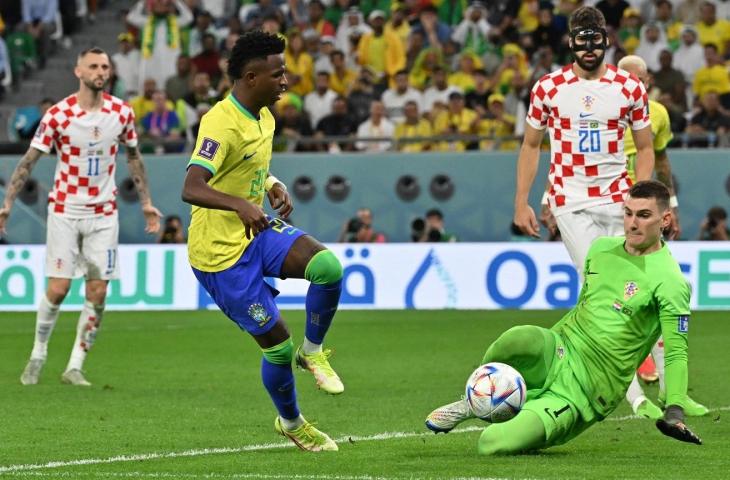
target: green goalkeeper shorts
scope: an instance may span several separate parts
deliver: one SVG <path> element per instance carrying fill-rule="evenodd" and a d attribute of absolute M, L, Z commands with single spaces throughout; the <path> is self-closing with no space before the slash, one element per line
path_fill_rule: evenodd
<path fill-rule="evenodd" d="M 577 436 L 602 418 L 597 415 L 579 384 L 567 360 L 569 354 L 558 334 L 554 332 L 556 340 L 556 358 L 548 375 L 549 385 L 545 385 L 542 391 L 526 402 L 523 409 L 536 413 L 544 424 L 546 435 L 546 447 L 564 444 Z"/>

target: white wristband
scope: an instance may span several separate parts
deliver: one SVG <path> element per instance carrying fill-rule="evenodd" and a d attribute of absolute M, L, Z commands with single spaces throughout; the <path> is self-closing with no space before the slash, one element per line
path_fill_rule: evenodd
<path fill-rule="evenodd" d="M 676 195 L 672 195 L 669 199 L 669 204 L 670 208 L 677 208 L 678 206 L 678 200 Z"/>
<path fill-rule="evenodd" d="M 270 191 L 276 183 L 280 183 L 283 187 L 285 191 L 286 190 L 286 186 L 279 179 L 274 176 L 270 174 L 269 175 L 266 179 L 264 185 L 265 191 Z"/>
<path fill-rule="evenodd" d="M 545 191 L 541 199 L 541 205 L 548 205 L 548 193 L 549 192 Z"/>

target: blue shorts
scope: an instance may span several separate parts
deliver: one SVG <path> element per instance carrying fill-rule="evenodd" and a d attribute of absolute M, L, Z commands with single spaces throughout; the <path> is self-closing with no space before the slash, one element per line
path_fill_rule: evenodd
<path fill-rule="evenodd" d="M 192 268 L 195 276 L 222 311 L 242 329 L 253 335 L 261 335 L 272 329 L 280 315 L 274 299 L 280 293 L 264 281 L 264 277 L 280 277 L 282 265 L 294 242 L 306 233 L 289 225 L 276 217 L 269 220 L 270 227 L 257 235 L 234 265 L 222 271 L 216 272 L 205 272 Z"/>

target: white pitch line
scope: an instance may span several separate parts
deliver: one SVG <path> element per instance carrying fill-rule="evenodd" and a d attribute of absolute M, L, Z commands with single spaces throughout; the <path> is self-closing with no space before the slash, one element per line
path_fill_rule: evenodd
<path fill-rule="evenodd" d="M 144 454 L 121 455 L 105 458 L 95 458 L 64 461 L 53 461 L 41 464 L 24 464 L 0 466 L 0 475 L 8 473 L 25 472 L 39 470 L 77 466 L 107 464 L 187 457 L 194 457 L 207 455 L 228 454 L 288 448 L 295 448 L 291 443 L 267 443 L 249 445 L 241 447 L 222 447 L 216 448 L 194 449 L 176 452 L 155 452 Z M 404 438 L 415 438 L 434 435 L 432 432 L 385 432 L 379 434 L 364 436 L 345 436 L 335 439 L 337 443 L 365 441 L 377 441 Z M 452 430 L 451 434 L 475 432 L 483 430 L 483 427 L 471 426 Z M 606 421 L 618 421 L 635 420 L 644 418 L 636 415 L 609 417 Z M 710 412 L 729 411 L 730 405 L 711 409 Z"/>
<path fill-rule="evenodd" d="M 105 458 L 96 458 L 65 461 L 54 461 L 41 464 L 28 464 L 0 466 L 0 474 L 15 472 L 76 466 L 105 464 L 162 459 L 221 454 L 228 454 L 296 447 L 291 443 L 277 443 L 257 444 L 240 447 L 229 447 L 198 449 L 194 449 L 177 452 L 157 452 L 142 454 L 121 455 Z M 376 441 L 403 438 L 410 438 L 433 435 L 432 432 L 386 432 L 368 436 L 345 436 L 335 440 L 340 443 L 363 441 Z M 467 427 L 455 430 L 451 433 L 463 433 L 483 430 L 479 427 Z"/>
<path fill-rule="evenodd" d="M 196 474 L 182 474 L 175 472 L 85 472 L 81 473 L 73 472 L 49 472 L 28 471 L 17 473 L 14 477 L 41 478 L 47 477 L 60 478 L 78 478 L 83 477 L 106 478 L 135 478 L 164 479 L 171 478 L 185 480 L 183 479 L 224 480 L 425 480 L 430 477 L 386 477 L 366 475 L 340 475 L 266 474 L 255 473 L 229 474 L 206 473 Z M 450 480 L 508 480 L 504 478 L 487 477 L 446 477 Z"/>

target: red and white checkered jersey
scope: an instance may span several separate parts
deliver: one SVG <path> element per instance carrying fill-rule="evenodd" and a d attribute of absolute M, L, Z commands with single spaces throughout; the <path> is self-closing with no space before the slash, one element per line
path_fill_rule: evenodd
<path fill-rule="evenodd" d="M 527 121 L 535 129 L 549 128 L 551 148 L 550 186 L 548 199 L 552 212 L 557 215 L 605 204 L 622 201 L 631 184 L 626 168 L 626 162 L 623 151 L 623 140 L 626 129 L 640 130 L 650 125 L 647 92 L 636 76 L 609 64 L 605 76 L 596 80 L 586 80 L 575 75 L 570 64 L 541 78 L 532 89 Z"/>
<path fill-rule="evenodd" d="M 137 144 L 133 110 L 125 101 L 107 94 L 103 94 L 103 103 L 100 111 L 86 112 L 79 106 L 77 97 L 74 93 L 54 105 L 44 115 L 30 146 L 48 154 L 55 145 L 59 161 L 56 166 L 53 188 L 49 194 L 49 211 L 73 218 L 85 218 L 100 215 L 112 215 L 116 210 L 116 196 L 117 190 L 114 178 L 115 161 L 119 142 L 134 148 Z"/>

